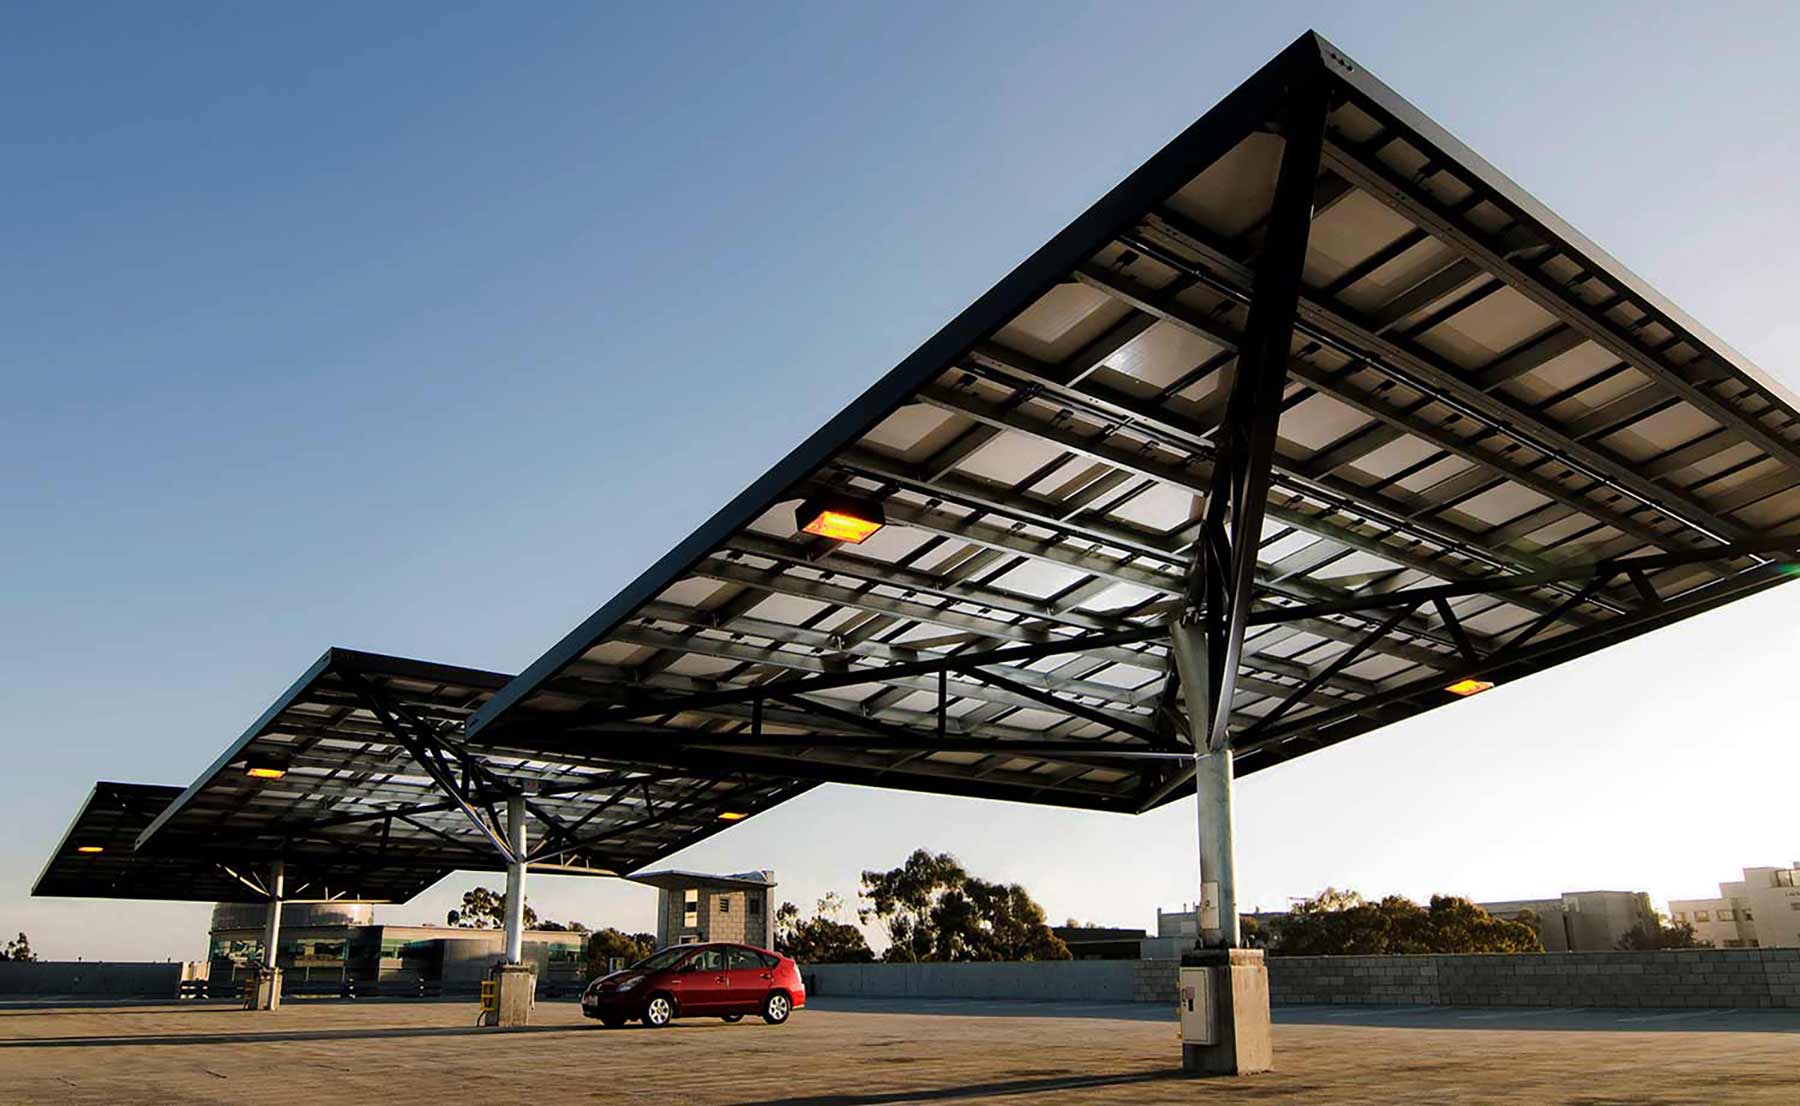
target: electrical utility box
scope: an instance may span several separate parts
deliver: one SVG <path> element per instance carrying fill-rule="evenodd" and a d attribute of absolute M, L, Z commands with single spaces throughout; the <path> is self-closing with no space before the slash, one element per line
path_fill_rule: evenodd
<path fill-rule="evenodd" d="M 1213 973 L 1219 969 L 1204 967 L 1180 967 L 1177 989 L 1180 1039 L 1188 1045 L 1211 1045 L 1217 1043 L 1217 1028 L 1214 1013 L 1214 986 Z"/>

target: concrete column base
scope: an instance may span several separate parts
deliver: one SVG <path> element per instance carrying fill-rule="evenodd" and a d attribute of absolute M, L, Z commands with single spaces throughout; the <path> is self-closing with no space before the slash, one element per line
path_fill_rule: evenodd
<path fill-rule="evenodd" d="M 1262 949 L 1203 949 L 1183 954 L 1182 967 L 1208 967 L 1215 1024 L 1212 1044 L 1183 1044 L 1183 1071 L 1196 1075 L 1248 1075 L 1272 1070 L 1272 1034 L 1268 977 Z"/>
<path fill-rule="evenodd" d="M 259 968 L 246 981 L 246 989 L 244 1009 L 270 1011 L 279 1009 L 281 1001 L 281 989 L 282 973 L 280 969 Z"/>
<path fill-rule="evenodd" d="M 505 964 L 496 969 L 495 980 L 498 985 L 497 1008 L 485 1013 L 484 1025 L 503 1027 L 528 1025 L 535 998 L 535 966 L 528 964 Z"/>

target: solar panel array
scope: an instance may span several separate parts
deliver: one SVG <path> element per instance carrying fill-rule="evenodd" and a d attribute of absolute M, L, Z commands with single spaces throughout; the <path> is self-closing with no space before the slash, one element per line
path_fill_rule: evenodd
<path fill-rule="evenodd" d="M 473 738 L 567 750 L 655 752 L 666 764 L 718 765 L 896 787 L 1122 810 L 1168 801 L 1186 736 L 1169 702 L 1165 623 L 1182 608 L 1284 141 L 1267 126 L 1299 67 L 1324 68 L 1332 93 L 1256 576 L 1256 604 L 1230 716 L 1242 774 L 1454 700 L 1445 688 L 1472 674 L 1503 682 L 1781 581 L 1800 515 L 1800 424 L 1791 397 L 1323 41 L 1309 35 L 1189 131 L 524 674 L 472 723 Z M 821 493 L 879 502 L 887 525 L 859 546 L 802 533 L 796 506 Z M 1383 596 L 1436 586 L 1443 592 L 1413 605 L 1383 606 Z M 987 654 L 1008 658 L 936 674 L 929 663 Z"/>
<path fill-rule="evenodd" d="M 231 857 L 178 855 L 162 856 L 134 853 L 136 839 L 182 790 L 178 787 L 101 781 L 91 792 L 33 887 L 32 894 L 42 896 L 264 903 L 268 895 L 265 869 Z M 285 881 L 289 898 L 297 902 L 334 900 L 405 901 L 448 872 L 409 864 L 333 859 L 327 864 L 292 863 Z"/>
<path fill-rule="evenodd" d="M 526 796 L 527 841 L 533 870 L 569 874 L 625 874 L 805 790 L 806 783 L 726 773 L 704 776 L 606 763 L 462 749 L 457 736 L 464 719 L 509 679 L 501 674 L 339 649 L 330 650 L 194 783 L 144 829 L 137 844 L 144 855 L 229 857 L 235 863 L 277 858 L 327 868 L 365 862 L 406 866 L 440 876 L 451 870 L 504 870 L 505 862 L 493 839 L 506 837 L 504 796 L 521 790 Z M 277 766 L 278 779 L 249 773 L 258 766 Z M 444 781 L 467 797 L 460 801 Z"/>

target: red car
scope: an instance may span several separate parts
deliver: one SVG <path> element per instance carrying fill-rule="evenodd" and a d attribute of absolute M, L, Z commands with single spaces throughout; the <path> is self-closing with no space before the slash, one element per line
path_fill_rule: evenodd
<path fill-rule="evenodd" d="M 592 981 L 581 997 L 584 1016 L 601 1020 L 608 1028 L 617 1028 L 634 1018 L 653 1028 L 665 1026 L 676 1017 L 710 1015 L 735 1023 L 748 1014 L 758 1014 L 769 1024 L 783 1024 L 794 1009 L 805 1006 L 805 989 L 795 961 L 772 951 L 736 944 L 711 943 L 668 947 L 625 969 Z"/>

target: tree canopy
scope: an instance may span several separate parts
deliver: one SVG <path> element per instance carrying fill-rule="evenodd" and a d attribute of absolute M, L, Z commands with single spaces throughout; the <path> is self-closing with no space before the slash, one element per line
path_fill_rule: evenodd
<path fill-rule="evenodd" d="M 842 899 L 834 893 L 829 893 L 819 900 L 815 914 L 809 918 L 802 918 L 798 908 L 791 902 L 783 903 L 775 914 L 775 950 L 798 961 L 809 964 L 840 963 L 865 963 L 873 961 L 874 957 L 861 930 L 856 926 L 841 921 L 838 916 L 843 908 Z"/>
<path fill-rule="evenodd" d="M 1273 927 L 1271 951 L 1280 955 L 1359 955 L 1449 953 L 1499 953 L 1543 951 L 1534 925 L 1497 918 L 1463 897 L 1434 895 L 1425 908 L 1402 896 L 1389 896 L 1372 903 L 1355 892 L 1328 888 L 1317 897 L 1299 903 Z"/>
<path fill-rule="evenodd" d="M 645 933 L 629 934 L 612 927 L 606 927 L 593 932 L 589 937 L 586 946 L 586 961 L 589 977 L 606 974 L 611 958 L 621 958 L 629 965 L 656 952 L 656 941 L 654 935 Z"/>
<path fill-rule="evenodd" d="M 552 920 L 539 920 L 534 927 L 540 931 L 561 932 L 568 932 L 585 935 L 590 932 L 587 926 L 583 923 L 576 921 L 565 923 Z"/>
<path fill-rule="evenodd" d="M 447 925 L 463 928 L 501 928 L 504 922 L 505 894 L 485 887 L 477 887 L 464 894 L 460 908 L 451 909 L 447 914 Z M 584 934 L 591 932 L 584 923 L 574 921 L 565 923 L 547 919 L 541 919 L 527 898 L 523 908 L 523 924 L 526 929 Z"/>
<path fill-rule="evenodd" d="M 953 855 L 918 849 L 901 866 L 887 871 L 865 871 L 862 875 L 862 894 L 871 905 L 858 913 L 863 922 L 878 918 L 891 940 L 883 959 L 901 962 L 938 961 L 1057 960 L 1072 958 L 1068 948 L 1049 928 L 1043 908 L 1018 884 L 991 883 L 968 874 Z"/>
<path fill-rule="evenodd" d="M 0 960 L 27 962 L 38 960 L 36 955 L 31 948 L 27 935 L 21 931 L 15 940 L 8 942 L 5 947 L 3 955 L 0 955 Z"/>
<path fill-rule="evenodd" d="M 1619 950 L 1632 951 L 1643 951 L 1671 949 L 1711 948 L 1713 943 L 1698 938 L 1693 925 L 1688 922 L 1669 923 L 1663 914 L 1657 913 L 1650 918 L 1648 924 L 1641 922 L 1623 935 L 1615 945 Z"/>
<path fill-rule="evenodd" d="M 500 928 L 504 919 L 504 894 L 485 887 L 476 887 L 464 893 L 461 907 L 447 912 L 447 924 L 464 928 Z M 538 917 L 527 898 L 523 910 L 523 920 L 525 928 L 537 928 Z"/>

